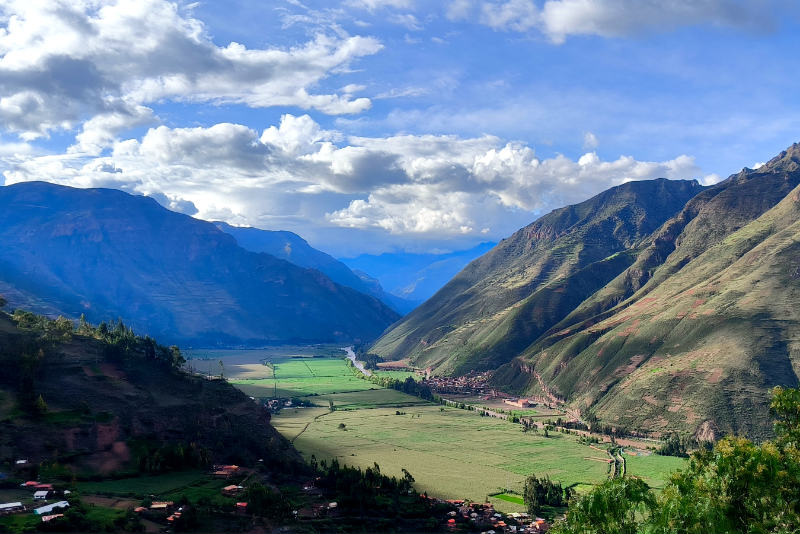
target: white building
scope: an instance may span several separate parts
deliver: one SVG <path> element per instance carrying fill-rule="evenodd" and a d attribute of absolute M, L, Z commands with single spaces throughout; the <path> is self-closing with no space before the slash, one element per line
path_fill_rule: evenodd
<path fill-rule="evenodd" d="M 60 501 L 49 505 L 34 509 L 34 513 L 38 515 L 43 515 L 50 514 L 53 510 L 63 508 L 68 508 L 70 504 L 66 501 Z"/>
<path fill-rule="evenodd" d="M 34 500 L 46 500 L 47 496 L 49 492 L 46 490 L 42 490 L 34 492 L 33 497 Z"/>

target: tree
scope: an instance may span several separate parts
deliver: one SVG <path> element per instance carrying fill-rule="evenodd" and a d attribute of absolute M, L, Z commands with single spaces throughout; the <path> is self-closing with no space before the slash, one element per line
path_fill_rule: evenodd
<path fill-rule="evenodd" d="M 773 396 L 770 407 L 770 412 L 775 418 L 775 430 L 778 437 L 778 442 L 784 445 L 792 445 L 796 447 L 800 447 L 800 389 L 792 388 L 785 389 L 780 387 L 773 388 Z"/>
<path fill-rule="evenodd" d="M 646 483 L 637 478 L 619 478 L 608 480 L 577 501 L 573 501 L 563 522 L 557 523 L 551 532 L 562 534 L 635 534 L 640 531 L 640 521 L 645 522 L 649 519 L 656 504 L 655 498 Z"/>
<path fill-rule="evenodd" d="M 598 486 L 588 494 L 571 504 L 565 521 L 557 524 L 553 532 L 564 534 L 579 533 L 643 532 L 657 534 L 678 532 L 688 534 L 745 532 L 750 533 L 789 533 L 800 532 L 800 390 L 775 388 L 770 409 L 776 418 L 776 440 L 757 444 L 741 437 L 727 437 L 716 443 L 712 450 L 700 449 L 691 455 L 687 469 L 675 473 L 657 499 L 640 480 L 626 478 L 612 480 Z"/>
<path fill-rule="evenodd" d="M 7 304 L 7 300 L 1 295 L 0 296 L 0 308 L 4 308 Z"/>
<path fill-rule="evenodd" d="M 35 401 L 35 410 L 38 415 L 44 415 L 48 410 L 47 404 L 43 398 L 41 393 Z"/>

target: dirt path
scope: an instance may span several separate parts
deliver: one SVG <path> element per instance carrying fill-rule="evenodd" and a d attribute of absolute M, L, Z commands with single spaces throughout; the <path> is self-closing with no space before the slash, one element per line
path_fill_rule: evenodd
<path fill-rule="evenodd" d="M 331 411 L 315 416 L 313 420 L 306 423 L 302 430 L 289 441 L 294 445 L 295 440 L 301 436 L 309 427 L 312 423 L 318 421 L 322 417 L 334 412 Z"/>

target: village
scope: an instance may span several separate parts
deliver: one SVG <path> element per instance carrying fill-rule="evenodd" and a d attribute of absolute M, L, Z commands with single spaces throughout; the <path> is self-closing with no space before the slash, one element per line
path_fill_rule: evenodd
<path fill-rule="evenodd" d="M 480 531 L 486 534 L 515 533 L 541 533 L 549 530 L 550 524 L 542 518 L 531 517 L 525 513 L 504 514 L 496 511 L 491 503 L 478 503 L 461 500 L 447 500 L 420 495 L 430 510 L 438 510 L 440 528 L 447 532 Z M 64 518 L 71 506 L 81 503 L 82 498 L 93 503 L 94 497 L 68 488 L 69 484 L 28 480 L 21 483 L 13 493 L 19 496 L 16 501 L 0 502 L 0 517 L 23 515 L 36 518 L 41 524 Z M 247 495 L 248 484 L 257 476 L 259 470 L 235 465 L 214 465 L 205 474 L 207 480 L 217 480 L 218 495 L 233 500 L 233 506 L 227 513 L 244 519 L 248 517 L 248 502 L 241 499 Z M 193 506 L 183 501 L 157 499 L 154 495 L 143 498 L 138 506 L 131 505 L 129 511 L 135 515 L 145 532 L 174 532 L 178 522 Z M 334 525 L 342 515 L 339 504 L 326 498 L 327 494 L 318 487 L 319 477 L 304 482 L 301 487 L 307 504 L 292 511 L 292 520 L 298 524 L 332 520 Z M 18 460 L 11 475 L 18 475 L 36 470 L 27 460 Z M 8 474 L 0 473 L 0 480 L 9 480 Z M 292 532 L 290 521 L 285 532 Z M 0 495 L 5 495 L 10 490 L 0 490 Z"/>

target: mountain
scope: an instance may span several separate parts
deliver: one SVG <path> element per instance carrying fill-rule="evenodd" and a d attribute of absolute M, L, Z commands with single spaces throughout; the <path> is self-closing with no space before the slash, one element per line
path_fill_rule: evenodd
<path fill-rule="evenodd" d="M 391 294 L 413 301 L 418 305 L 432 296 L 471 261 L 489 251 L 496 244 L 492 243 L 482 243 L 470 249 L 441 254 L 386 253 L 379 255 L 361 255 L 354 258 L 344 258 L 340 260 L 361 276 L 373 277 Z"/>
<path fill-rule="evenodd" d="M 681 430 L 709 438 L 732 432 L 763 437 L 772 431 L 767 415 L 771 388 L 777 385 L 797 387 L 800 368 L 800 192 L 800 145 L 793 146 L 757 170 L 746 169 L 698 195 L 654 234 L 633 265 L 495 375 L 494 381 L 520 393 L 546 392 L 609 424 L 657 432 Z"/>
<path fill-rule="evenodd" d="M 376 337 L 399 316 L 378 300 L 338 284 L 317 270 L 305 269 L 267 254 L 250 252 L 238 246 L 235 239 L 212 224 L 169 211 L 152 199 L 109 189 L 77 189 L 33 181 L 0 188 L 0 246 L 4 252 L 0 262 L 0 291 L 12 304 L 47 313 L 77 318 L 83 312 L 92 323 L 119 317 L 134 328 L 169 342 L 195 346 L 259 344 L 278 342 L 358 341 Z"/>
<path fill-rule="evenodd" d="M 270 424 L 270 412 L 223 380 L 211 380 L 186 374 L 162 356 L 171 356 L 171 351 L 152 342 L 118 330 L 102 335 L 97 329 L 83 328 L 83 334 L 74 333 L 71 323 L 60 324 L 29 313 L 15 314 L 20 324 L 0 311 L 0 362 L 4 370 L 0 377 L 0 456 L 13 459 L 24 458 L 38 468 L 40 462 L 58 462 L 59 469 L 81 476 L 92 476 L 196 467 L 213 462 L 255 465 L 260 458 L 271 472 L 289 472 L 301 464 L 300 455 Z"/>
<path fill-rule="evenodd" d="M 417 304 L 393 295 L 387 294 L 376 280 L 360 276 L 352 271 L 345 264 L 329 255 L 312 247 L 301 237 L 293 232 L 283 231 L 272 231 L 249 227 L 235 227 L 223 222 L 213 223 L 222 231 L 233 236 L 241 247 L 252 252 L 266 253 L 305 268 L 318 270 L 337 283 L 377 298 L 401 314 L 411 311 Z"/>
<path fill-rule="evenodd" d="M 473 261 L 431 298 L 398 323 L 375 343 L 371 351 L 389 359 L 408 357 L 417 365 L 434 367 L 438 373 L 460 373 L 475 369 L 493 369 L 511 360 L 586 299 L 616 277 L 635 261 L 637 249 L 646 237 L 683 208 L 686 202 L 705 189 L 695 181 L 675 181 L 661 179 L 626 183 L 608 190 L 582 203 L 553 211 L 501 242 L 488 253 Z"/>

